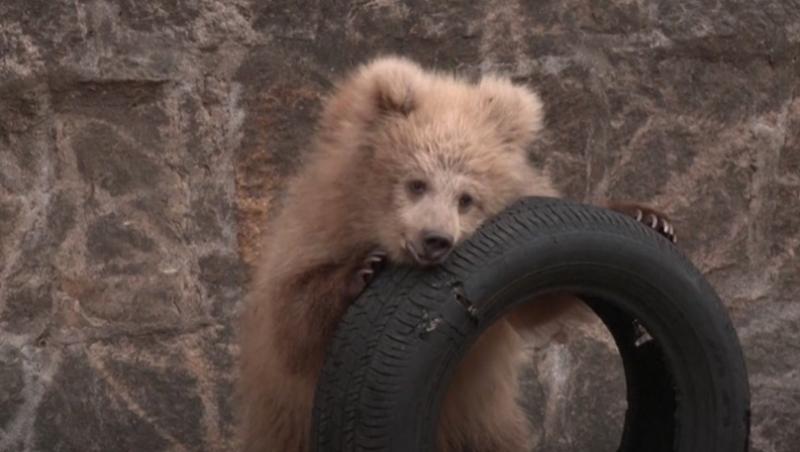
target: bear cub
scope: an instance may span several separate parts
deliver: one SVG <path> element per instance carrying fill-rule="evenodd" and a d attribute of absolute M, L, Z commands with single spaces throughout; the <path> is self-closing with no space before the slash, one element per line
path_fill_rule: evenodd
<path fill-rule="evenodd" d="M 239 389 L 243 420 L 243 440 L 246 451 L 308 452 L 314 390 L 329 342 L 346 308 L 386 261 L 424 266 L 437 265 L 482 223 L 522 196 L 559 196 L 547 174 L 530 164 L 526 150 L 542 128 L 542 104 L 536 93 L 501 76 L 486 75 L 476 82 L 424 69 L 410 60 L 398 57 L 382 57 L 363 65 L 343 80 L 324 104 L 311 153 L 301 171 L 290 180 L 283 205 L 263 240 L 263 251 L 243 314 L 241 337 L 241 379 Z M 457 371 L 443 403 L 438 435 L 439 451 L 518 452 L 532 447 L 527 417 L 516 401 L 520 393 L 517 377 L 525 344 L 519 330 L 536 326 L 554 315 L 532 312 L 520 320 L 501 320 L 487 330 L 470 350 Z M 609 206 L 633 216 L 674 240 L 674 232 L 666 217 L 651 209 L 630 203 Z M 567 307 L 558 315 L 570 315 Z"/>

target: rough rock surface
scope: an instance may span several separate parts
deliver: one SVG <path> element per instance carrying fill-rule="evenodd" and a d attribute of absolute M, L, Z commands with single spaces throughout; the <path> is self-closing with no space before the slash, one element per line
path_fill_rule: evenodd
<path fill-rule="evenodd" d="M 753 450 L 761 452 L 790 452 L 800 443 L 800 108 L 800 2 L 763 0 L 448 1 L 132 1 L 6 0 L 0 3 L 0 451 L 229 450 L 236 445 L 231 393 L 236 355 L 234 320 L 255 254 L 255 239 L 287 175 L 297 168 L 322 96 L 340 73 L 382 50 L 407 54 L 429 65 L 471 74 L 498 70 L 539 88 L 547 104 L 549 134 L 532 150 L 535 163 L 547 167 L 570 198 L 592 201 L 630 197 L 662 206 L 676 221 L 682 245 L 721 293 L 737 325 L 749 364 L 753 401 Z M 620 368 L 608 365 L 616 355 L 602 335 L 588 335 L 541 350 L 526 385 L 542 451 L 613 451 L 624 406 Z"/>

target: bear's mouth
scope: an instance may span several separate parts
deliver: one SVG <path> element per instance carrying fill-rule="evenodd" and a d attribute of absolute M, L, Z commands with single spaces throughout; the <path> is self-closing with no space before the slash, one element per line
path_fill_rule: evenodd
<path fill-rule="evenodd" d="M 447 253 L 439 258 L 433 259 L 427 257 L 417 251 L 412 241 L 406 241 L 404 247 L 406 251 L 413 259 L 417 264 L 424 267 L 428 267 L 437 265 L 442 263 L 449 254 Z"/>

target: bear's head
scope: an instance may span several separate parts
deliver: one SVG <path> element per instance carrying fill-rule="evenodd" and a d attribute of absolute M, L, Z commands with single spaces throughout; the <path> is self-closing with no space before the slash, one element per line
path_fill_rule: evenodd
<path fill-rule="evenodd" d="M 556 196 L 550 180 L 531 165 L 527 156 L 527 147 L 536 138 L 542 124 L 542 105 L 537 95 L 529 89 L 497 76 L 485 76 L 475 83 L 449 75 L 425 70 L 407 59 L 396 57 L 383 57 L 363 66 L 341 85 L 323 113 L 321 132 L 331 140 L 348 141 L 359 163 L 357 180 L 344 182 L 358 184 L 357 208 L 368 211 L 370 233 L 393 261 L 431 265 L 440 263 L 457 243 L 469 236 L 481 223 L 520 197 L 528 195 Z"/>

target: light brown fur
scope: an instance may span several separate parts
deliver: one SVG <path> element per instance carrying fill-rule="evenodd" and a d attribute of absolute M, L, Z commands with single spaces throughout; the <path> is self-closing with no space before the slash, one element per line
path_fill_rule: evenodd
<path fill-rule="evenodd" d="M 367 253 L 378 246 L 394 262 L 415 262 L 408 249 L 423 228 L 444 230 L 459 243 L 485 220 L 525 195 L 558 196 L 549 179 L 528 163 L 525 150 L 541 128 L 542 106 L 537 96 L 528 89 L 492 75 L 473 83 L 444 74 L 426 71 L 404 58 L 385 57 L 364 65 L 338 86 L 322 113 L 313 152 L 302 171 L 289 183 L 284 206 L 265 238 L 264 250 L 244 313 L 241 337 L 241 394 L 245 450 L 253 452 L 307 452 L 314 389 L 333 330 L 354 296 L 348 286 Z M 519 394 L 517 374 L 524 342 L 510 320 L 500 320 L 483 335 L 462 362 L 444 402 L 439 432 L 441 451 L 520 451 L 530 447 L 529 423 L 516 401 Z M 531 308 L 511 320 L 528 327 L 571 307 L 570 302 L 550 313 Z M 407 192 L 408 179 L 423 178 L 430 187 L 429 193 L 417 200 Z M 457 203 L 464 192 L 474 197 L 474 205 L 464 211 Z"/>

